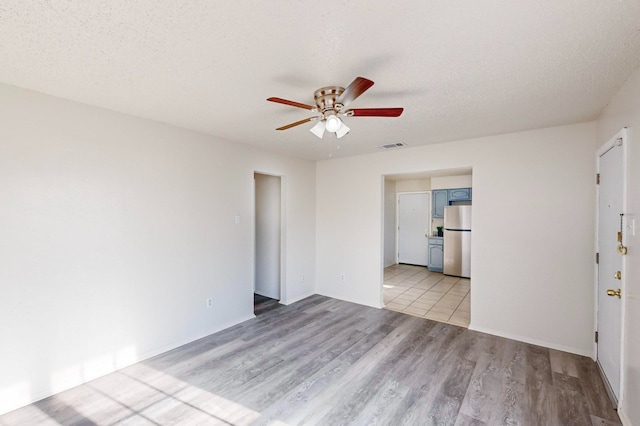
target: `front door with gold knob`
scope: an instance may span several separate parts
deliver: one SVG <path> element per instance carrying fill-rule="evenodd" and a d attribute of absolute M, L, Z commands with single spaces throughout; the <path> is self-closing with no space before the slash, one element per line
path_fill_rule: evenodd
<path fill-rule="evenodd" d="M 623 191 L 623 137 L 619 136 L 613 139 L 600 150 L 598 163 L 600 179 L 598 189 L 598 251 L 599 255 L 598 278 L 597 329 L 598 333 L 597 352 L 598 362 L 610 385 L 616 398 L 619 397 L 620 387 L 621 345 L 621 318 L 623 279 L 623 266 L 622 262 L 624 258 L 618 251 L 619 244 L 623 244 L 624 234 L 619 238 L 618 232 L 624 229 L 621 225 L 621 218 L 624 218 Z"/>

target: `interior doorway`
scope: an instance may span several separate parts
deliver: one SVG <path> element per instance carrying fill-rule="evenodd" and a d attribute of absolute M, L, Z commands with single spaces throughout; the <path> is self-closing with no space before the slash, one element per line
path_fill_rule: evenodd
<path fill-rule="evenodd" d="M 264 306 L 277 305 L 277 301 L 281 299 L 281 246 L 282 224 L 282 180 L 280 176 L 269 175 L 255 172 L 254 176 L 255 188 L 255 206 L 254 291 L 254 313 L 261 313 L 265 311 Z"/>
<path fill-rule="evenodd" d="M 380 294 L 382 307 L 402 313 L 463 327 L 469 327 L 471 320 L 471 279 L 444 275 L 442 269 L 443 237 L 438 235 L 438 229 L 444 226 L 443 210 L 438 216 L 433 193 L 446 194 L 446 203 L 441 206 L 459 204 L 461 200 L 471 205 L 472 167 L 463 168 L 383 175 L 382 190 L 382 228 L 383 240 L 381 250 L 382 264 Z M 405 258 L 399 236 L 402 226 L 401 209 L 397 204 L 403 194 L 416 193 L 428 194 L 427 222 L 420 225 L 420 240 L 415 244 L 427 252 L 427 263 L 423 259 Z M 457 196 L 459 192 L 467 194 L 466 198 Z"/>

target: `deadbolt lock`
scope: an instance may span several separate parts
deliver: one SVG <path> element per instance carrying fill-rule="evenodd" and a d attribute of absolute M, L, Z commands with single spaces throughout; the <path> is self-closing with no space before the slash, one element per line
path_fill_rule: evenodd
<path fill-rule="evenodd" d="M 627 253 L 627 247 L 622 245 L 623 244 L 619 244 L 617 248 L 619 254 L 622 255 L 626 255 Z"/>
<path fill-rule="evenodd" d="M 618 280 L 621 280 L 621 271 L 616 271 L 615 275 L 614 273 L 614 278 Z"/>
<path fill-rule="evenodd" d="M 621 298 L 621 289 L 616 290 L 610 289 L 607 290 L 607 295 L 610 296 L 616 296 L 619 298 Z"/>

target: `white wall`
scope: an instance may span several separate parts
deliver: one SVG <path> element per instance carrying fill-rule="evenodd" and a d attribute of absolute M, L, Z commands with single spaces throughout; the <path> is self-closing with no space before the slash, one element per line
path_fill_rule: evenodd
<path fill-rule="evenodd" d="M 424 179 L 416 179 L 398 180 L 395 182 L 396 186 L 396 192 L 412 192 L 431 191 L 431 178 L 426 178 Z"/>
<path fill-rule="evenodd" d="M 285 304 L 314 293 L 315 223 L 315 165 L 311 162 L 280 156 L 173 127 L 4 85 L 0 85 L 0 309 L 0 413 L 4 412 L 250 318 L 253 314 L 253 171 L 285 176 L 285 225 Z M 207 297 L 213 297 L 213 308 L 205 309 Z M 235 225 L 235 215 L 241 215 L 240 223 Z"/>
<path fill-rule="evenodd" d="M 595 122 L 408 149 L 318 162 L 317 168 L 317 293 L 372 306 L 380 306 L 381 234 L 381 175 L 405 173 L 416 170 L 440 170 L 452 168 L 473 168 L 474 230 L 472 252 L 471 328 L 581 354 L 592 355 L 593 319 L 593 276 L 595 197 L 594 174 Z M 343 272 L 347 280 L 339 280 Z"/>
<path fill-rule="evenodd" d="M 396 185 L 396 182 L 385 178 L 384 183 L 384 240 L 384 265 L 385 267 L 393 265 L 396 263 L 397 243 L 396 239 L 397 219 Z"/>
<path fill-rule="evenodd" d="M 255 180 L 255 288 L 254 293 L 278 300 L 280 298 L 281 236 L 281 177 L 255 173 Z"/>
<path fill-rule="evenodd" d="M 626 233 L 628 250 L 626 258 L 625 284 L 625 310 L 623 322 L 624 334 L 623 394 L 619 413 L 627 425 L 640 424 L 640 355 L 640 68 L 630 78 L 608 105 L 598 122 L 598 145 L 602 145 L 623 127 L 627 127 L 629 144 L 628 151 L 629 159 L 627 178 L 628 182 L 627 195 L 628 208 L 627 217 L 636 219 L 636 237 L 632 236 L 630 231 Z"/>
<path fill-rule="evenodd" d="M 472 187 L 472 175 L 463 175 L 459 176 L 451 176 L 431 177 L 431 188 L 434 190 L 440 189 L 461 188 L 468 188 Z"/>

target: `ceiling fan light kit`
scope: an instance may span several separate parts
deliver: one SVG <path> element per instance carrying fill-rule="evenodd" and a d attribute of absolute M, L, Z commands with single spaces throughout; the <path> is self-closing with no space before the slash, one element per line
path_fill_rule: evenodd
<path fill-rule="evenodd" d="M 404 108 L 370 108 L 346 109 L 344 108 L 372 86 L 374 82 L 362 77 L 357 77 L 346 89 L 339 86 L 329 86 L 318 89 L 314 93 L 315 107 L 313 106 L 276 97 L 267 98 L 267 101 L 283 104 L 312 111 L 321 114 L 277 128 L 276 130 L 285 130 L 315 120 L 321 120 L 309 130 L 318 137 L 322 138 L 325 131 L 335 133 L 338 138 L 345 136 L 350 130 L 339 116 L 352 117 L 362 116 L 375 117 L 399 117 L 402 113 Z"/>
<path fill-rule="evenodd" d="M 337 136 L 337 138 L 340 138 L 346 135 L 350 130 L 349 126 L 348 128 L 342 121 L 342 124 L 340 128 L 335 132 Z"/>
<path fill-rule="evenodd" d="M 325 123 L 322 121 L 320 121 L 310 129 L 310 133 L 311 132 L 319 138 L 323 139 L 322 138 L 325 131 Z"/>
<path fill-rule="evenodd" d="M 329 114 L 325 117 L 326 130 L 330 132 L 334 133 L 341 127 L 342 123 L 342 121 L 333 113 Z"/>

